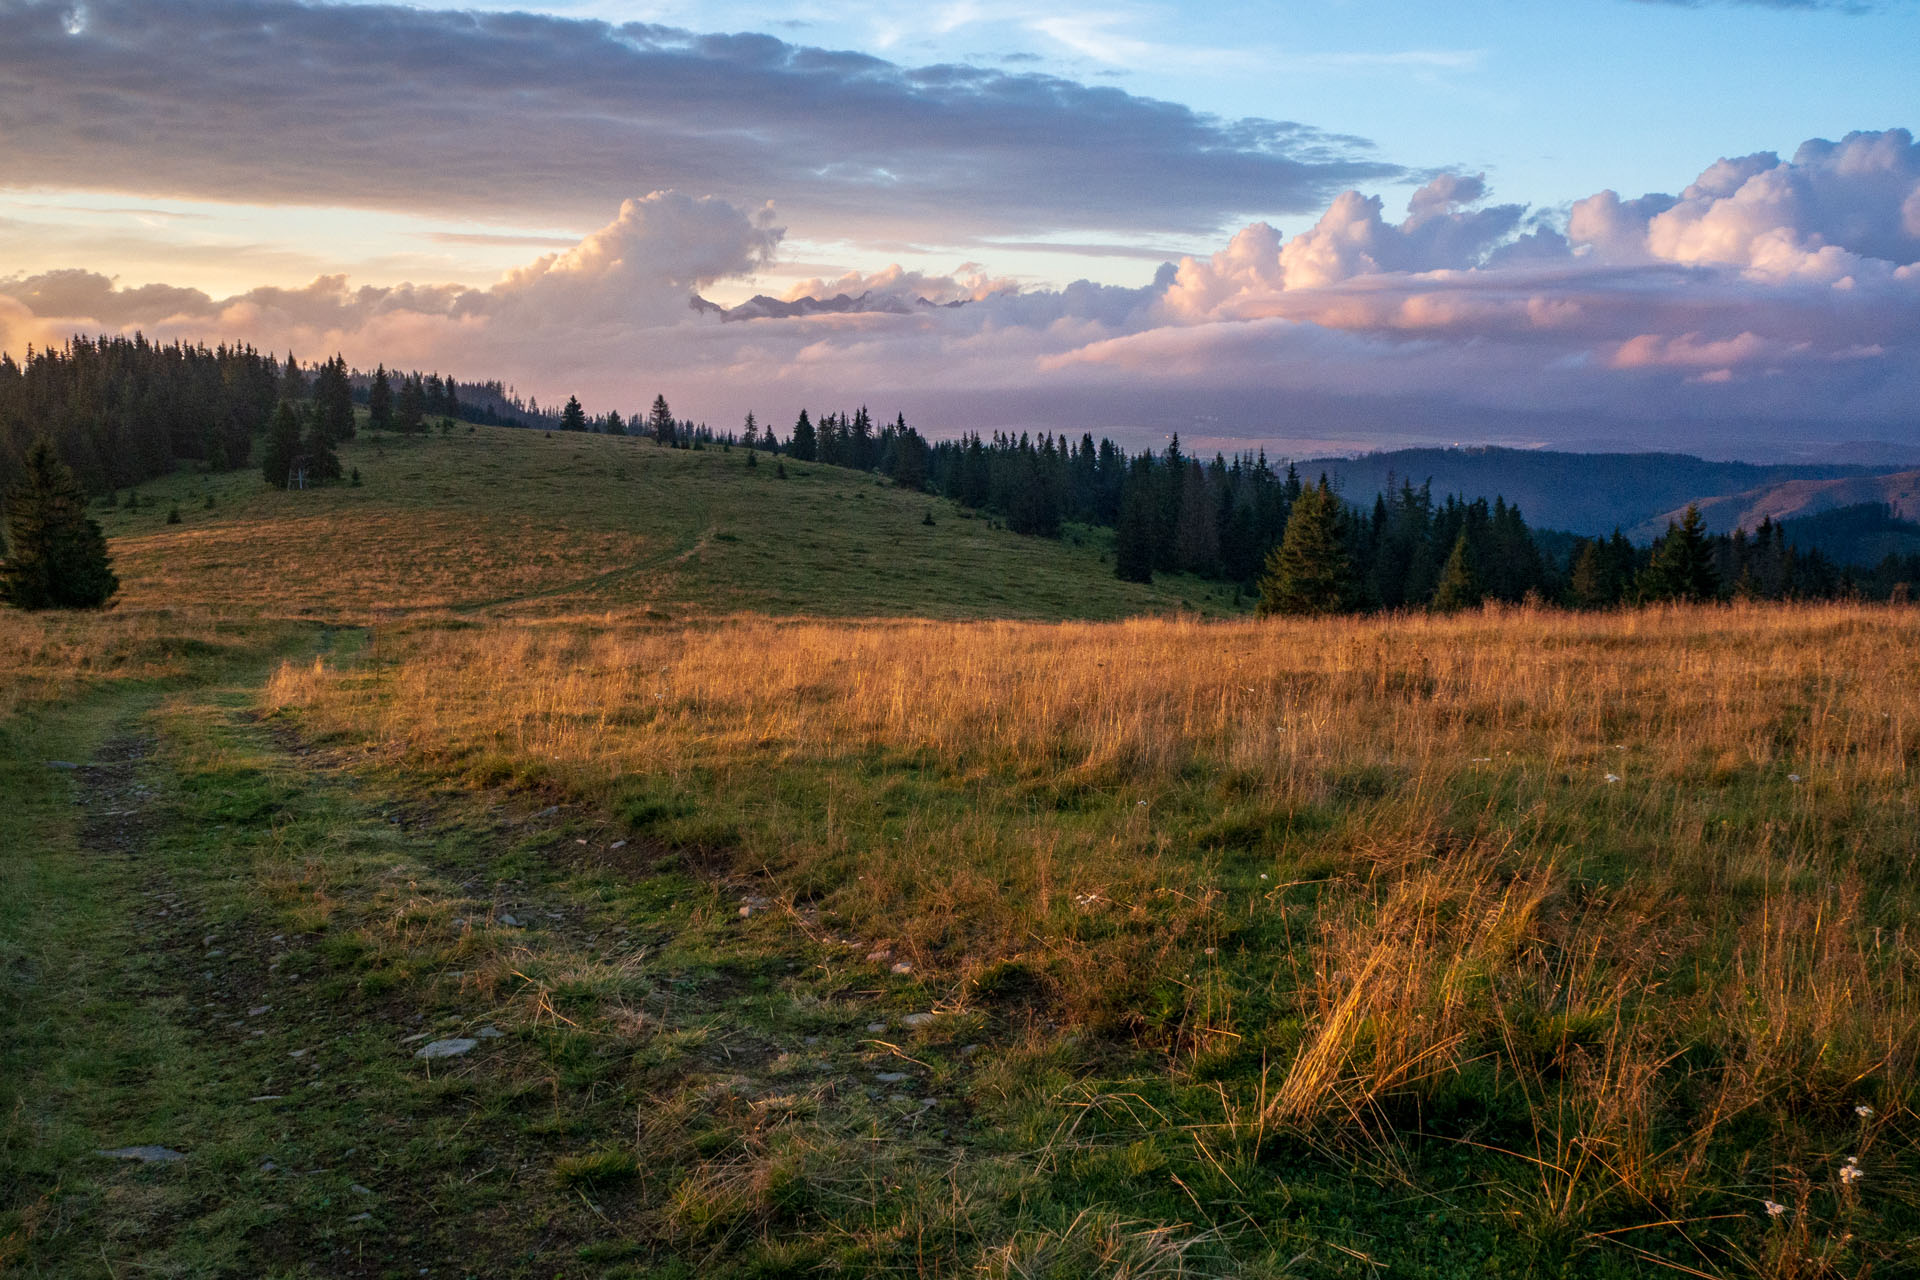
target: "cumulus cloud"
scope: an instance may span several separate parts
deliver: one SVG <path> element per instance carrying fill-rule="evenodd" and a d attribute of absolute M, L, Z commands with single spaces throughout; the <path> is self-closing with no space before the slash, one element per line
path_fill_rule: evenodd
<path fill-rule="evenodd" d="M 889 269 L 804 282 L 796 296 L 875 292 L 964 305 L 879 311 L 776 311 L 729 325 L 685 305 L 693 290 L 756 271 L 777 251 L 781 236 L 769 209 L 665 192 L 626 202 L 608 226 L 479 290 L 436 285 L 356 289 L 339 276 L 222 299 L 160 285 L 128 290 L 82 271 L 0 281 L 0 343 L 16 347 L 65 328 L 142 328 L 156 335 L 258 343 L 500 377 L 546 397 L 575 390 L 597 406 L 642 406 L 656 390 L 718 424 L 752 408 L 764 419 L 859 398 L 931 429 L 1082 426 L 1149 441 L 1164 433 L 1321 442 L 1346 432 L 1356 445 L 1468 437 L 1641 447 L 1674 441 L 1731 454 L 1864 437 L 1919 443 L 1912 408 L 1920 399 L 1920 170 L 1910 135 L 1894 130 L 1805 144 L 1787 161 L 1767 153 L 1717 161 L 1677 196 L 1594 195 L 1560 218 L 1493 201 L 1481 178 L 1444 174 L 1415 193 L 1399 221 L 1388 221 L 1379 200 L 1351 191 L 1335 196 L 1315 225 L 1289 240 L 1264 221 L 1245 226 L 1214 254 L 1166 264 L 1149 285 L 1016 289 L 971 264 L 946 277 Z"/>
<path fill-rule="evenodd" d="M 689 296 L 716 281 L 749 273 L 769 258 L 782 236 L 769 207 L 747 213 L 717 198 L 656 192 L 624 201 L 614 219 L 566 250 L 542 256 L 483 290 L 453 285 L 352 286 L 344 275 L 325 275 L 300 288 L 263 287 L 217 301 L 201 291 L 158 285 L 122 289 L 102 274 L 73 270 L 0 280 L 0 295 L 14 310 L 0 313 L 0 346 L 18 349 L 28 342 L 95 328 L 205 341 L 248 340 L 269 348 L 338 349 L 365 360 L 410 358 L 479 374 L 498 359 L 527 360 L 529 374 L 561 352 L 563 369 L 578 367 L 563 354 L 676 322 L 686 315 Z"/>
<path fill-rule="evenodd" d="M 1786 163 L 1770 152 L 1718 161 L 1676 199 L 1656 195 L 1625 203 L 1613 192 L 1602 192 L 1574 205 L 1569 224 L 1570 237 L 1608 263 L 1658 261 L 1740 268 L 1757 276 L 1835 282 L 1865 273 L 1880 275 L 1920 258 L 1920 147 L 1906 129 L 1852 133 L 1840 141 L 1810 140 Z"/>
<path fill-rule="evenodd" d="M 88 0 L 81 23 L 70 0 L 0 0 L 0 185 L 53 186 L 137 194 L 497 216 L 500 210 L 561 223 L 600 216 L 633 190 L 680 189 L 715 195 L 745 209 L 776 193 L 790 218 L 846 236 L 917 227 L 949 235 L 1047 236 L 1063 231 L 1212 233 L 1234 216 L 1310 211 L 1343 185 L 1398 177 L 1359 140 L 1284 121 L 1214 118 L 1181 105 L 1042 74 L 951 65 L 918 67 L 784 42 L 764 34 L 706 35 L 649 24 L 280 0 Z"/>

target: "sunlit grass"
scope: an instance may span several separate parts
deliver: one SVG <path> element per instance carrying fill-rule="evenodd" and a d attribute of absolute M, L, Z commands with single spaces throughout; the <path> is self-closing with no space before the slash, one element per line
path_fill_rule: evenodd
<path fill-rule="evenodd" d="M 953 1007 L 1083 1029 L 1148 1057 L 1153 1110 L 1101 1108 L 1075 1135 L 1200 1144 L 1225 1169 L 1256 1173 L 1279 1135 L 1416 1184 L 1435 1146 L 1504 1155 L 1498 1196 L 1526 1231 L 1577 1241 L 1666 1216 L 1693 1221 L 1792 1199 L 1823 1241 L 1904 1239 L 1917 1182 L 1911 1143 L 1920 1012 L 1914 945 L 1920 614 L 1838 605 L 1577 615 L 1520 612 L 1310 623 L 1159 621 L 1064 625 L 730 621 L 667 632 L 602 618 L 383 633 L 367 668 L 283 667 L 267 694 L 314 730 L 370 745 L 441 776 L 562 789 L 718 872 L 747 876 L 908 959 Z M 1872 1167 L 1873 1198 L 1837 1180 L 1847 1154 Z"/>

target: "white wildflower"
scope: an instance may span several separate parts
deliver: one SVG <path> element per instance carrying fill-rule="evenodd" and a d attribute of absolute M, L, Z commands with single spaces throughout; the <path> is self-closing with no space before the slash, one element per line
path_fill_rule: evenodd
<path fill-rule="evenodd" d="M 1854 1109 L 1857 1116 L 1863 1119 L 1872 1119 L 1876 1113 L 1874 1107 L 1863 1104 L 1857 1105 Z"/>
<path fill-rule="evenodd" d="M 1616 784 L 1622 780 L 1618 775 L 1611 773 L 1607 773 L 1604 780 L 1608 784 Z"/>
<path fill-rule="evenodd" d="M 1768 1216 L 1776 1218 L 1782 1216 L 1786 1211 L 1787 1207 L 1780 1203 L 1767 1199 L 1763 1199 L 1762 1204 Z"/>
<path fill-rule="evenodd" d="M 1847 1162 L 1839 1171 L 1839 1177 L 1843 1184 L 1852 1185 L 1864 1177 L 1864 1171 L 1858 1166 L 1858 1156 L 1850 1156 Z"/>
<path fill-rule="evenodd" d="M 1802 776 L 1796 773 L 1789 773 L 1788 778 L 1790 783 L 1798 784 L 1802 782 Z"/>

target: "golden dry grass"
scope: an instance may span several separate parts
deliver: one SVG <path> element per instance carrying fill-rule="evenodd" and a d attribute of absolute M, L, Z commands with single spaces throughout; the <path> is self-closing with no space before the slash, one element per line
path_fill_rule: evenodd
<path fill-rule="evenodd" d="M 102 613 L 47 612 L 30 613 L 0 608 L 0 725 L 35 706 L 57 702 L 104 682 L 178 679 L 199 669 L 210 655 L 237 651 L 275 637 L 274 628 L 246 628 L 226 622 L 204 608 L 120 608 Z"/>
<path fill-rule="evenodd" d="M 1862 1159 L 1882 1144 L 1881 1190 L 1908 1197 L 1920 1013 L 1914 945 L 1916 768 L 1920 759 L 1920 613 L 1841 605 L 1301 623 L 1138 621 L 1107 625 L 732 622 L 663 632 L 603 620 L 382 634 L 364 671 L 284 667 L 268 695 L 329 732 L 376 744 L 438 772 L 557 785 L 604 803 L 638 827 L 805 900 L 942 976 L 960 1009 L 1020 993 L 1034 1015 L 1127 1034 L 1162 1054 L 1170 1079 L 1222 1078 L 1215 1124 L 1256 1152 L 1269 1133 L 1300 1130 L 1398 1167 L 1410 1134 L 1436 1129 L 1511 1152 L 1535 1173 L 1515 1195 L 1516 1212 L 1551 1229 L 1583 1229 L 1605 1212 L 1688 1213 L 1706 1196 L 1774 1194 L 1799 1177 L 1834 1192 L 1835 1141 Z"/>

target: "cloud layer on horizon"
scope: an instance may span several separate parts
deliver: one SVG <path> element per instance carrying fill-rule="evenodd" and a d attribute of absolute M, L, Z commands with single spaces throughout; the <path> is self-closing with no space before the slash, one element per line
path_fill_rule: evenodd
<path fill-rule="evenodd" d="M 1679 423 L 1691 445 L 1718 431 L 1722 453 L 1748 443 L 1776 451 L 1802 438 L 1920 440 L 1920 148 L 1904 129 L 1807 142 L 1788 160 L 1769 153 L 1719 160 L 1678 196 L 1595 193 L 1559 219 L 1489 200 L 1480 178 L 1443 174 L 1415 193 L 1403 218 L 1389 220 L 1380 200 L 1349 191 L 1334 197 L 1314 227 L 1288 240 L 1263 222 L 1246 226 L 1215 254 L 1165 266 L 1151 286 L 1020 290 L 971 263 L 945 278 L 892 268 L 804 285 L 815 296 L 868 290 L 967 306 L 721 323 L 686 306 L 691 291 L 751 273 L 778 250 L 775 211 L 663 191 L 623 203 L 618 217 L 571 249 L 542 257 L 486 290 L 434 285 L 355 289 L 335 275 L 298 290 L 258 289 L 226 300 L 160 285 L 123 289 L 87 271 L 0 280 L 0 347 L 58 340 L 74 330 L 109 329 L 213 341 L 241 338 L 314 356 L 339 349 L 361 366 L 382 360 L 505 379 L 546 397 L 577 390 L 594 406 L 629 408 L 664 390 L 683 410 L 723 423 L 752 407 L 769 421 L 795 409 L 869 400 L 933 429 L 1049 425 L 1294 439 L 1347 432 L 1363 442 L 1477 436 L 1647 445 Z"/>

